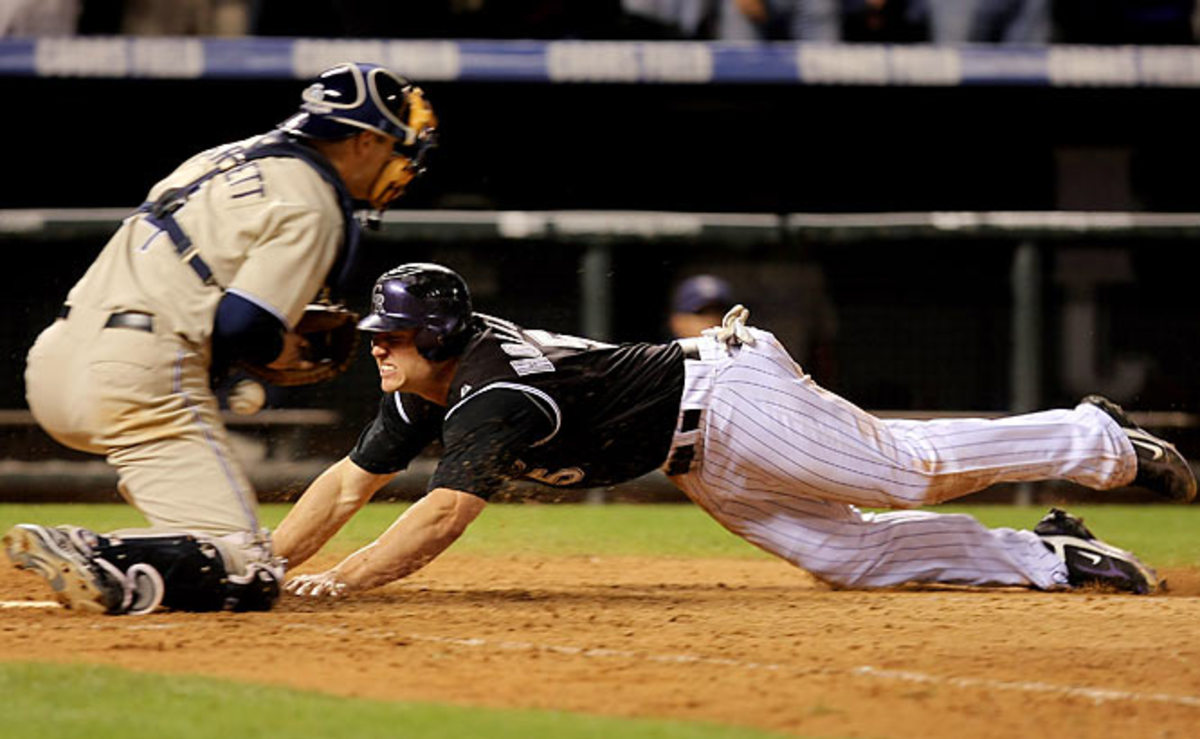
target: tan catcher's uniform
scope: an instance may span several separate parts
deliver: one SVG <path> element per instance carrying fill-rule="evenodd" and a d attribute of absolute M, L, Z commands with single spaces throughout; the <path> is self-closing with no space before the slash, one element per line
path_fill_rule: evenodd
<path fill-rule="evenodd" d="M 80 281 L 71 290 L 60 317 L 40 335 L 28 355 L 26 382 L 28 403 L 40 425 L 59 442 L 78 450 L 105 455 L 118 472 L 120 493 L 148 519 L 155 532 L 170 531 L 215 536 L 231 572 L 241 571 L 247 551 L 262 552 L 265 535 L 258 520 L 256 497 L 230 446 L 210 382 L 213 319 L 224 290 L 234 292 L 274 315 L 291 328 L 321 288 L 342 247 L 344 219 L 336 191 L 307 162 L 289 156 L 245 160 L 242 155 L 258 138 L 211 149 L 190 159 L 150 191 L 150 203 L 172 187 L 185 187 L 213 169 L 220 172 L 202 183 L 165 222 L 144 209 L 127 218 Z M 174 223 L 185 236 L 183 249 L 172 233 Z"/>
<path fill-rule="evenodd" d="M 0 536 L 0 549 L 15 567 L 42 577 L 66 607 L 96 613 L 139 616 L 163 608 L 185 611 L 265 611 L 279 599 L 286 566 L 258 519 L 257 498 L 230 447 L 212 385 L 222 385 L 237 362 L 253 374 L 256 368 L 299 375 L 327 364 L 308 356 L 295 329 L 327 286 L 333 299 L 352 273 L 362 213 L 368 207 L 380 214 L 424 169 L 427 156 L 436 145 L 436 116 L 420 88 L 378 64 L 348 61 L 321 72 L 302 92 L 300 108 L 271 132 L 199 153 L 150 190 L 147 200 L 127 218 L 69 294 L 55 322 L 40 335 L 27 356 L 27 400 L 39 424 L 58 441 L 77 450 L 104 455 L 118 473 L 120 494 L 146 517 L 150 527 L 101 534 L 78 525 L 16 524 Z M 311 382 L 332 376 L 318 371 Z"/>

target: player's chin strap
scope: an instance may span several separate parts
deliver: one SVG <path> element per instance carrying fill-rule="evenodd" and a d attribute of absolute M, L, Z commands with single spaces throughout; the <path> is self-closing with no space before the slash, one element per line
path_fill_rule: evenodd
<path fill-rule="evenodd" d="M 750 312 L 743 305 L 737 304 L 726 313 L 720 326 L 703 330 L 702 335 L 713 339 L 730 348 L 744 344 L 750 346 L 755 345 L 755 339 L 746 326 Z"/>

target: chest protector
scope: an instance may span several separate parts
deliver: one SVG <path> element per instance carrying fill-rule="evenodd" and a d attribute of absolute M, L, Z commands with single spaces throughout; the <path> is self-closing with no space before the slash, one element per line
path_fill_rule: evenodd
<path fill-rule="evenodd" d="M 166 232 L 181 260 L 190 267 L 205 284 L 218 285 L 211 269 L 204 261 L 195 245 L 173 216 L 208 181 L 249 161 L 272 157 L 292 157 L 302 160 L 316 171 L 335 191 L 343 218 L 343 239 L 338 255 L 325 281 L 332 295 L 339 293 L 349 277 L 358 249 L 362 229 L 356 216 L 356 203 L 330 162 L 318 152 L 279 133 L 270 133 L 245 150 L 224 155 L 214 167 L 185 185 L 169 188 L 154 200 L 143 203 L 136 212 L 145 214 L 146 222 Z"/>

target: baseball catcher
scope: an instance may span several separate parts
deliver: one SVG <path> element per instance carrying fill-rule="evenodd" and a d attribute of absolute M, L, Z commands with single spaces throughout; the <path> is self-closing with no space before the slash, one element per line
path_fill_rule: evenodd
<path fill-rule="evenodd" d="M 473 311 L 467 286 L 455 272 L 434 264 L 404 264 L 382 275 L 374 286 L 372 312 L 358 324 L 370 337 L 383 393 L 377 414 L 348 455 L 315 479 L 275 533 L 277 552 L 295 566 L 307 560 L 367 501 L 430 442 L 440 437 L 444 450 L 427 492 L 375 541 L 324 573 L 295 575 L 286 588 L 300 597 L 339 596 L 375 587 L 415 572 L 456 540 L 505 481 L 519 477 L 562 487 L 604 486 L 660 469 L 728 530 L 839 587 L 874 588 L 915 581 L 1062 589 L 1096 583 L 1134 593 L 1152 593 L 1159 585 L 1155 572 L 1132 554 L 1098 540 L 1077 518 L 1055 509 L 1031 531 L 987 528 L 970 516 L 919 511 L 862 512 L 859 506 L 904 509 L 940 503 L 1000 482 L 1066 479 L 1100 490 L 1136 483 L 1179 503 L 1194 499 L 1197 479 L 1175 447 L 1135 426 L 1119 406 L 1093 395 L 1074 407 L 993 420 L 953 419 L 924 422 L 878 419 L 817 386 L 770 333 L 746 325 L 748 311 L 740 304 L 700 337 L 663 344 L 613 345 L 521 326 Z"/>
<path fill-rule="evenodd" d="M 384 209 L 424 168 L 424 158 L 435 142 L 436 117 L 419 87 L 379 65 L 346 63 L 325 71 L 302 92 L 300 110 L 269 133 L 202 151 L 154 186 L 143 204 L 124 221 L 28 353 L 26 383 L 29 406 L 41 427 L 70 448 L 105 456 L 118 472 L 120 493 L 148 518 L 148 528 L 101 534 L 71 526 L 16 525 L 2 539 L 7 555 L 17 566 L 42 575 L 68 607 L 113 614 L 150 612 L 161 605 L 183 610 L 266 610 L 278 599 L 284 568 L 258 515 L 256 496 L 229 445 L 213 384 L 236 366 L 276 385 L 305 385 L 335 377 L 352 360 L 357 316 L 317 296 L 336 294 L 354 261 L 362 211 Z"/>

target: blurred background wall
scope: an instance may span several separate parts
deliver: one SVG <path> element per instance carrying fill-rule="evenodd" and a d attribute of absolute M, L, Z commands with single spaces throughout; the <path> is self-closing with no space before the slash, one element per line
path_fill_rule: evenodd
<path fill-rule="evenodd" d="M 474 288 L 477 308 L 533 326 L 624 341 L 666 340 L 671 288 L 689 274 L 719 273 L 752 310 L 753 323 L 776 332 L 818 382 L 869 409 L 897 414 L 995 412 L 1069 404 L 1095 390 L 1152 416 L 1190 457 L 1200 453 L 1192 416 L 1200 406 L 1200 321 L 1189 258 L 1200 230 L 1200 190 L 1192 182 L 1200 160 L 1190 108 L 1200 81 L 1189 3 L 1177 4 L 1146 31 L 1118 2 L 1099 16 L 1067 3 L 1047 4 L 1047 34 L 1012 45 L 971 37 L 965 47 L 937 38 L 925 6 L 841 7 L 835 47 L 816 45 L 771 21 L 758 39 L 735 42 L 721 31 L 711 4 L 700 26 L 634 4 L 595 4 L 590 16 L 570 4 L 436 3 L 407 20 L 372 3 L 276 3 L 262 2 L 201 9 L 227 14 L 184 29 L 161 21 L 126 32 L 123 13 L 137 3 L 82 3 L 70 30 L 44 34 L 14 26 L 19 3 L 9 5 L 8 37 L 0 40 L 0 133 L 8 144 L 0 190 L 0 246 L 8 264 L 0 272 L 0 410 L 9 411 L 0 457 L 5 496 L 70 487 L 69 478 L 26 463 L 83 462 L 22 422 L 24 353 L 98 250 L 122 209 L 135 208 L 153 182 L 197 150 L 267 130 L 295 110 L 303 79 L 292 36 L 327 39 L 321 53 L 350 56 L 379 46 L 337 46 L 339 38 L 455 38 L 467 45 L 456 72 L 416 54 L 407 72 L 425 88 L 441 119 L 441 146 L 431 168 L 379 234 L 369 236 L 348 302 L 361 310 L 373 278 L 398 262 L 433 259 L 461 271 Z M 347 451 L 379 399 L 366 347 L 351 373 L 326 387 L 272 392 L 270 409 L 331 409 L 338 419 L 313 431 L 237 419 L 249 453 L 321 465 Z M 47 39 L 108 42 L 113 32 L 174 39 L 179 57 L 131 59 L 124 74 L 89 70 L 74 48 L 74 71 L 54 71 Z M 626 211 L 760 218 L 752 229 L 629 229 Z M 886 75 L 871 77 L 871 64 L 844 67 L 830 84 L 802 62 L 804 48 L 847 49 L 892 60 Z M 1054 213 L 1177 215 L 1166 227 L 1104 226 L 1052 228 Z M 555 82 L 555 48 L 535 39 L 614 40 L 592 49 L 580 77 Z M 552 228 L 520 233 L 521 213 L 596 212 L 594 225 L 574 234 Z M 707 73 L 651 74 L 657 48 L 706 50 Z M 111 220 L 44 228 L 31 211 L 113 208 Z M 794 214 L 873 217 L 871 228 L 795 227 Z M 897 76 L 896 49 L 924 51 L 933 66 L 915 83 Z M 1041 214 L 1023 227 L 949 217 L 1000 211 Z M 500 72 L 469 53 L 491 28 Z M 635 38 L 640 62 L 630 78 L 612 71 Z M 304 486 L 308 467 L 266 481 L 273 490 Z M 527 57 L 549 64 L 521 77 L 511 59 Z M 1074 67 L 1054 63 L 1062 49 L 1088 51 Z M 443 224 L 416 228 L 405 215 L 431 213 Z M 957 77 L 946 79 L 943 50 L 956 50 Z M 476 213 L 490 225 L 472 231 L 458 213 Z M 1119 55 L 1137 43 L 1143 56 Z M 1153 50 L 1176 53 L 1165 64 Z"/>

